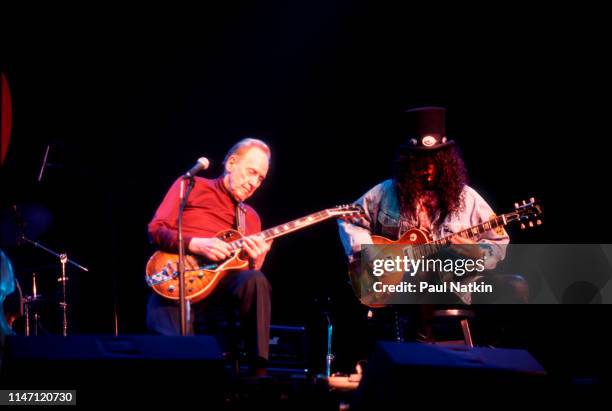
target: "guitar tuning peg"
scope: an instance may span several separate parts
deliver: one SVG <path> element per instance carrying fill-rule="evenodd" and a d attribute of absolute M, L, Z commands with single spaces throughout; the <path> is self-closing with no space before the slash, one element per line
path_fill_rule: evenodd
<path fill-rule="evenodd" d="M 542 223 L 542 222 L 539 218 L 536 222 L 536 225 L 541 225 Z"/>
<path fill-rule="evenodd" d="M 525 200 L 522 201 L 523 205 L 526 205 L 527 204 Z"/>
<path fill-rule="evenodd" d="M 529 222 L 529 226 L 530 228 L 534 227 L 534 225 L 532 221 Z"/>
<path fill-rule="evenodd" d="M 516 202 L 514 203 L 515 209 L 518 209 L 519 208 L 519 204 Z"/>
<path fill-rule="evenodd" d="M 533 197 L 531 197 L 530 200 L 531 203 L 535 203 L 535 198 Z"/>
<path fill-rule="evenodd" d="M 522 230 L 526 228 L 525 224 L 523 223 L 521 223 L 520 227 Z"/>

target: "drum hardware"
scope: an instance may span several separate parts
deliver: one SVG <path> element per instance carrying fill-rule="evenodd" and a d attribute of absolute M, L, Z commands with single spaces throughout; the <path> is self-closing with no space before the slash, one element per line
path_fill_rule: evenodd
<path fill-rule="evenodd" d="M 59 306 L 62 312 L 62 335 L 67 337 L 69 326 L 68 316 L 67 283 L 69 278 L 66 274 L 66 264 L 70 264 L 88 273 L 89 269 L 68 258 L 67 253 L 57 253 L 38 242 L 30 239 L 22 234 L 20 240 L 29 243 L 59 258 L 61 266 L 61 275 L 57 280 L 61 285 L 61 300 Z M 26 336 L 30 335 L 31 331 L 30 316 L 29 312 L 32 304 L 41 298 L 37 293 L 35 272 L 33 275 L 33 294 L 30 300 L 26 299 Z M 37 335 L 40 324 L 40 317 L 38 312 L 34 312 L 34 335 Z"/>
<path fill-rule="evenodd" d="M 42 296 L 38 294 L 37 290 L 36 275 L 35 271 L 32 275 L 32 295 L 26 295 L 23 297 L 23 301 L 25 320 L 25 335 L 28 336 L 32 335 L 37 336 L 40 328 L 40 316 L 37 310 L 32 313 L 33 305 L 34 305 L 42 301 Z M 31 315 L 34 314 L 34 330 L 32 334 L 32 328 Z"/>

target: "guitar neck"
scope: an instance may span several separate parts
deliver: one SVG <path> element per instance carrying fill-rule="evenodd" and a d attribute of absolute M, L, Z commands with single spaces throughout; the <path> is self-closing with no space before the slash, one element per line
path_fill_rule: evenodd
<path fill-rule="evenodd" d="M 434 254 L 447 245 L 452 243 L 452 237 L 459 236 L 465 238 L 472 239 L 487 232 L 506 225 L 515 219 L 515 213 L 508 213 L 493 218 L 484 222 L 458 232 L 446 236 L 428 243 L 415 246 L 423 256 Z"/>
<path fill-rule="evenodd" d="M 441 245 L 445 245 L 451 242 L 452 237 L 459 236 L 465 238 L 471 239 L 494 229 L 505 226 L 508 222 L 507 215 L 503 213 L 503 215 L 495 217 L 487 221 L 450 235 L 444 237 L 438 240 L 432 242 L 432 243 Z"/>
<path fill-rule="evenodd" d="M 331 218 L 332 214 L 327 209 L 306 216 L 271 228 L 260 232 L 257 235 L 261 236 L 264 240 L 270 240 L 293 232 L 307 227 Z M 242 247 L 243 240 L 241 238 L 230 243 L 231 247 L 235 249 Z"/>

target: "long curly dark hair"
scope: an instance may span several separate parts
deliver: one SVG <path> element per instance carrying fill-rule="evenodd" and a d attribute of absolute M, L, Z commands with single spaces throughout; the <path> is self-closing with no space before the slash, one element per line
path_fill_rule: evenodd
<path fill-rule="evenodd" d="M 440 212 L 440 217 L 434 224 L 439 225 L 447 216 L 460 211 L 462 206 L 461 197 L 462 190 L 468 182 L 467 172 L 460 151 L 454 144 L 431 152 L 425 151 L 399 152 L 396 159 L 394 177 L 394 181 L 397 189 L 402 214 L 409 217 L 415 212 L 419 198 L 423 196 L 425 192 L 433 191 L 437 196 L 438 205 Z M 429 187 L 422 177 L 421 172 L 431 162 L 435 167 L 435 180 Z"/>

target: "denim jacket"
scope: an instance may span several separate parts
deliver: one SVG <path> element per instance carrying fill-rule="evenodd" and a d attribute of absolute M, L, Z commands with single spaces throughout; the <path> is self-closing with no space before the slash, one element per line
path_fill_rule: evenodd
<path fill-rule="evenodd" d="M 351 261 L 354 255 L 359 252 L 362 244 L 372 244 L 371 234 L 378 235 L 396 240 L 409 230 L 417 226 L 417 221 L 401 215 L 396 187 L 393 180 L 389 179 L 377 185 L 362 196 L 354 203 L 361 206 L 365 212 L 364 217 L 349 222 L 338 220 L 340 236 L 346 254 Z M 461 193 L 463 205 L 462 209 L 457 213 L 447 216 L 436 232 L 431 233 L 435 240 L 486 221 L 494 216 L 494 212 L 484 199 L 472 188 L 466 185 Z M 509 237 L 506 231 L 502 227 L 481 234 L 476 241 L 481 244 L 487 255 L 485 267 L 492 270 L 505 256 L 505 245 L 509 243 Z"/>

